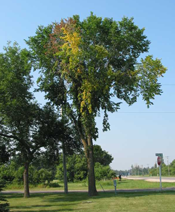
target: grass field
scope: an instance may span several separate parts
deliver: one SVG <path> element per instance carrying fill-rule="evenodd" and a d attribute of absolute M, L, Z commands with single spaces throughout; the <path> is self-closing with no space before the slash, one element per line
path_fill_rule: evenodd
<path fill-rule="evenodd" d="M 159 183 L 157 182 L 149 182 L 142 180 L 128 180 L 124 179 L 121 181 L 117 181 L 117 189 L 142 189 L 155 188 L 159 188 Z M 98 181 L 96 182 L 97 190 L 102 190 L 101 186 L 102 186 L 104 190 L 114 189 L 113 184 L 113 180 L 109 180 L 107 181 Z M 78 182 L 76 183 L 68 183 L 68 189 L 71 190 L 87 190 L 88 188 L 87 182 Z M 60 187 L 50 188 L 36 187 L 32 186 L 30 190 L 41 190 L 39 191 L 46 190 L 64 190 L 63 183 L 64 182 L 59 182 Z M 162 183 L 162 187 L 165 188 L 171 187 L 175 187 L 175 183 Z M 20 187 L 22 188 L 11 186 L 10 186 L 5 189 L 7 190 L 23 190 L 23 186 Z"/>
<path fill-rule="evenodd" d="M 150 192 L 145 193 L 121 193 L 116 195 L 113 193 L 99 193 L 98 196 L 92 197 L 88 197 L 87 193 L 72 193 L 67 195 L 63 194 L 32 194 L 29 199 L 24 199 L 22 194 L 10 194 L 6 195 L 7 198 L 10 204 L 10 211 L 13 212 L 26 212 L 24 211 L 33 212 L 66 212 L 70 211 L 75 212 L 91 212 L 89 211 L 98 212 L 117 212 L 115 211 L 124 212 L 175 212 L 175 203 L 174 205 L 175 197 L 175 192 L 164 192 L 160 193 Z"/>

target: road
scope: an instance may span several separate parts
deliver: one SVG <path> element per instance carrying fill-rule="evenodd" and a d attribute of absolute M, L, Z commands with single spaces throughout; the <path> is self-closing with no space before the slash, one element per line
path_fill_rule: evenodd
<path fill-rule="evenodd" d="M 154 192 L 167 191 L 171 191 L 175 192 L 175 187 L 170 187 L 172 188 L 162 188 L 162 190 L 158 189 L 160 188 L 154 189 L 156 188 L 150 189 L 117 189 L 117 193 L 125 193 L 146 192 Z M 60 190 L 48 190 L 36 191 L 32 191 L 31 189 L 30 193 L 36 193 L 34 194 L 41 193 L 64 193 L 64 191 Z M 25 193 L 21 190 L 8 190 L 7 191 L 3 191 L 0 193 L 8 194 L 17 193 L 21 194 L 19 193 Z M 86 190 L 69 190 L 69 193 L 88 193 L 88 191 Z M 101 191 L 103 190 L 99 190 L 97 191 L 101 193 L 106 192 L 112 192 L 116 193 L 115 192 L 114 190 L 109 190 Z"/>
<path fill-rule="evenodd" d="M 159 182 L 160 180 L 159 176 L 157 177 L 151 177 L 137 176 L 130 176 L 126 177 L 123 177 L 123 178 L 135 180 L 143 180 L 151 182 Z M 175 182 L 175 177 L 162 177 L 162 182 Z"/>

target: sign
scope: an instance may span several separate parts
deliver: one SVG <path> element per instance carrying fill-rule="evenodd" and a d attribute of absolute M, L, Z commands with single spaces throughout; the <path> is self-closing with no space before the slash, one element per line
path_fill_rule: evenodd
<path fill-rule="evenodd" d="M 117 181 L 115 180 L 113 180 L 113 182 L 115 189 L 115 194 L 117 194 L 116 188 L 117 184 Z"/>
<path fill-rule="evenodd" d="M 157 158 L 157 164 L 160 166 L 162 162 L 162 159 L 159 155 Z"/>
<path fill-rule="evenodd" d="M 158 153 L 154 154 L 159 157 L 157 157 L 157 162 L 159 166 L 159 170 L 160 180 L 160 192 L 162 190 L 162 186 L 161 177 L 161 164 L 163 161 L 163 153 Z"/>
<path fill-rule="evenodd" d="M 156 153 L 156 156 L 161 157 L 163 160 L 163 153 Z"/>

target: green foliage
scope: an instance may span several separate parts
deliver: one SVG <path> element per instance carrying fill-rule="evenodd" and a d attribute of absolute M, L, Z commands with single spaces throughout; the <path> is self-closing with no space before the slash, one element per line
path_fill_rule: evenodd
<path fill-rule="evenodd" d="M 0 212 L 9 212 L 9 202 L 8 204 L 7 200 L 5 200 L 0 194 Z M 5 182 L 4 181 L 0 179 L 0 193 L 2 191 L 5 185 Z"/>
<path fill-rule="evenodd" d="M 152 100 L 156 95 L 160 95 L 162 91 L 158 82 L 158 77 L 162 76 L 167 71 L 158 58 L 154 60 L 152 56 L 148 56 L 144 59 L 141 59 L 141 64 L 137 66 L 138 60 L 141 54 L 148 51 L 150 43 L 144 34 L 144 29 L 141 29 L 133 23 L 133 18 L 129 19 L 125 17 L 120 21 L 117 22 L 112 19 L 108 18 L 103 19 L 92 14 L 84 20 L 80 21 L 79 16 L 74 16 L 67 20 L 63 20 L 59 23 L 56 23 L 47 27 L 39 27 L 36 32 L 36 36 L 30 37 L 27 43 L 31 49 L 34 60 L 34 67 L 41 69 L 41 76 L 38 82 L 41 90 L 45 92 L 48 99 L 58 106 L 62 104 L 66 105 L 66 113 L 73 121 L 82 137 L 90 135 L 95 139 L 98 137 L 96 127 L 95 118 L 103 109 L 104 113 L 103 127 L 105 131 L 109 129 L 108 117 L 107 112 L 115 112 L 120 108 L 120 104 L 123 100 L 130 105 L 137 101 L 138 96 L 142 95 L 144 100 L 148 106 L 152 104 Z"/>
<path fill-rule="evenodd" d="M 112 179 L 112 178 L 116 177 L 116 173 L 112 170 L 111 169 L 109 165 L 105 166 L 104 166 L 99 163 L 95 163 L 95 174 L 96 180 L 108 179 Z"/>
<path fill-rule="evenodd" d="M 175 160 L 173 160 L 170 165 L 170 171 L 171 175 L 174 175 L 175 177 Z"/>
<path fill-rule="evenodd" d="M 144 168 L 138 165 L 133 166 L 132 164 L 131 169 L 132 170 L 124 171 L 125 174 L 131 173 L 129 174 L 133 175 L 149 175 L 150 173 L 149 174 L 150 171 L 148 167 L 146 168 Z M 119 172 L 116 174 L 121 174 L 124 172 L 120 171 L 116 171 Z"/>
<path fill-rule="evenodd" d="M 40 153 L 42 147 L 48 148 L 49 147 L 57 146 L 59 137 L 60 137 L 62 130 L 62 124 L 59 120 L 58 116 L 55 112 L 55 108 L 52 106 L 47 104 L 42 109 L 36 101 L 31 90 L 33 83 L 31 73 L 31 55 L 29 51 L 25 49 L 20 49 L 18 45 L 15 42 L 13 46 L 8 45 L 4 50 L 4 54 L 0 54 L 0 141 L 7 146 L 13 156 L 18 157 L 21 165 L 25 166 L 27 174 L 29 165 L 35 157 L 37 157 Z M 22 168 L 20 168 L 16 174 L 15 178 L 18 183 L 22 181 L 21 176 Z M 44 181 L 44 174 L 41 174 L 42 181 Z M 26 197 L 30 195 L 25 193 Z M 29 193 L 28 189 L 24 190 Z M 26 189 L 27 185 L 23 185 Z M 26 178 L 29 177 L 26 173 Z M 29 182 L 26 179 L 25 182 Z M 8 173 L 7 177 L 9 177 Z"/>
<path fill-rule="evenodd" d="M 5 171 L 7 170 L 1 169 L 2 164 L 6 162 L 9 158 L 7 157 L 9 156 L 7 152 L 6 153 L 6 148 L 3 146 L 1 146 L 1 151 L 0 149 L 1 153 L 0 164 L 1 164 L 0 169 L 0 192 L 2 191 L 5 186 L 6 180 L 11 180 L 12 176 L 11 174 L 11 170 Z M 1 195 L 0 196 L 0 212 L 9 212 L 9 204 L 5 198 Z M 3 151 L 4 149 L 4 153 Z"/>
<path fill-rule="evenodd" d="M 74 154 L 72 155 L 67 157 L 66 160 L 67 158 L 66 164 L 67 162 L 67 177 L 69 182 L 79 181 L 83 180 L 87 178 L 87 162 L 85 156 L 82 154 Z M 104 179 L 102 178 L 110 179 L 115 175 L 114 170 L 113 172 L 109 166 L 113 159 L 111 155 L 105 151 L 101 149 L 102 148 L 98 145 L 94 145 L 94 161 L 96 165 L 95 166 L 95 175 L 97 175 L 97 180 Z M 64 175 L 63 174 L 63 170 L 62 157 L 60 163 L 57 167 L 56 179 L 63 180 Z"/>
<path fill-rule="evenodd" d="M 85 179 L 87 176 L 87 167 L 86 158 L 81 154 L 75 154 L 66 158 L 67 170 L 67 177 L 68 181 L 73 182 L 73 181 L 77 181 Z M 63 180 L 63 164 L 61 159 L 59 166 L 58 164 L 57 169 L 56 178 L 60 180 Z"/>
<path fill-rule="evenodd" d="M 19 166 L 13 161 L 12 160 L 9 164 L 5 164 L 0 166 L 0 179 L 7 184 L 22 185 L 23 185 L 23 178 L 24 168 L 23 166 Z M 49 170 L 43 168 L 38 170 L 33 166 L 30 166 L 29 169 L 29 183 L 33 185 L 42 184 L 49 184 L 54 178 L 51 171 L 47 171 Z"/>
<path fill-rule="evenodd" d="M 9 183 L 13 181 L 15 177 L 15 165 L 13 162 L 9 164 L 4 164 L 0 166 L 0 179 L 6 182 L 10 182 Z"/>
<path fill-rule="evenodd" d="M 31 56 L 30 52 L 25 49 L 21 50 L 16 43 L 12 46 L 8 45 L 5 49 L 4 47 L 5 53 L 0 54 L 0 136 L 1 142 L 4 142 L 10 148 L 12 152 L 18 154 L 22 163 L 30 163 L 33 159 L 40 151 L 40 147 L 47 147 L 49 143 L 52 144 L 57 140 L 62 131 L 62 123 L 58 120 L 59 116 L 55 112 L 55 108 L 52 106 L 47 104 L 42 108 L 37 104 L 34 98 L 33 94 L 31 90 L 32 83 L 31 68 Z"/>
<path fill-rule="evenodd" d="M 34 123 L 34 118 L 36 110 L 38 109 L 36 104 L 32 102 L 33 100 L 33 96 L 29 89 L 31 88 L 32 84 L 30 72 L 31 70 L 30 53 L 25 49 L 21 50 L 17 44 L 15 44 L 12 46 L 9 45 L 4 49 L 6 53 L 0 54 L 0 128 L 1 128 L 0 132 L 1 140 L 10 146 L 17 151 L 22 151 L 21 155 L 21 159 L 25 159 L 30 160 L 29 148 L 32 146 L 29 142 L 30 132 L 30 128 Z"/>
<path fill-rule="evenodd" d="M 48 185 L 52 179 L 53 181 L 52 177 L 52 173 L 47 170 L 43 169 L 40 169 L 38 173 L 40 181 L 40 182 L 45 184 L 46 181 L 48 181 Z"/>
<path fill-rule="evenodd" d="M 113 158 L 109 153 L 104 150 L 102 150 L 102 148 L 98 145 L 94 145 L 93 152 L 94 156 L 94 160 L 95 164 L 97 162 L 104 166 L 106 166 L 110 164 L 113 160 Z"/>
<path fill-rule="evenodd" d="M 50 185 L 50 181 L 56 178 L 63 181 L 63 170 L 62 155 L 59 156 L 59 164 L 56 168 L 56 163 L 52 162 L 52 166 L 48 161 L 47 154 L 45 158 L 43 153 L 37 158 L 33 160 L 32 165 L 29 166 L 29 184 L 34 185 L 43 184 Z M 81 181 L 87 178 L 87 164 L 85 156 L 79 153 L 67 156 L 67 177 L 69 182 L 77 181 Z M 12 160 L 5 164 L 0 166 L 0 179 L 2 179 L 9 184 L 23 185 L 23 178 L 24 168 L 20 163 L 18 157 L 14 157 Z M 94 154 L 95 162 L 99 162 L 96 164 L 99 164 L 97 172 L 102 169 L 105 173 L 102 175 L 100 171 L 100 177 L 97 179 L 101 179 L 105 178 L 108 179 L 112 177 L 112 172 L 109 166 L 108 166 L 111 161 L 112 163 L 112 156 L 105 151 L 101 149 L 101 147 L 97 145 L 94 145 Z"/>
<path fill-rule="evenodd" d="M 168 165 L 167 165 L 163 162 L 161 165 L 161 173 L 163 176 L 167 176 L 170 175 L 175 176 L 175 160 L 174 160 Z M 159 175 L 159 168 L 156 164 L 156 166 L 151 168 L 150 172 L 152 176 L 156 176 Z M 168 170 L 169 168 L 169 172 Z"/>
<path fill-rule="evenodd" d="M 20 185 L 22 184 L 23 186 L 23 179 L 24 167 L 19 167 L 16 171 L 14 175 L 15 179 L 14 177 L 14 183 L 18 183 L 16 184 Z"/>
<path fill-rule="evenodd" d="M 52 182 L 48 184 L 48 187 L 55 188 L 56 188 L 60 187 L 59 183 L 55 182 Z"/>

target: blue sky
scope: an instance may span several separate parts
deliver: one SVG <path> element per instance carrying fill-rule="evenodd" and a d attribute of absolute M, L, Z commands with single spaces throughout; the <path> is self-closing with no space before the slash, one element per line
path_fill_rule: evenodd
<path fill-rule="evenodd" d="M 28 1 L 20 0 L 0 0 L 1 9 L 0 14 L 0 51 L 3 52 L 3 46 L 9 41 L 17 41 L 22 48 L 26 47 L 24 39 L 34 35 L 38 25 L 47 25 L 53 22 L 58 21 L 62 18 L 70 17 L 76 13 L 83 19 L 90 15 L 91 11 L 98 16 L 105 17 L 110 17 L 119 22 L 123 16 L 134 17 L 135 24 L 142 28 L 145 27 L 145 33 L 151 42 L 149 53 L 155 57 L 161 58 L 163 65 L 169 69 L 164 77 L 160 81 L 162 84 L 163 94 L 155 98 L 154 105 L 148 110 L 141 98 L 133 105 L 129 107 L 125 104 L 122 104 L 121 109 L 118 113 L 110 114 L 109 118 L 111 126 L 111 130 L 104 133 L 102 131 L 102 117 L 97 119 L 97 124 L 99 128 L 99 138 L 96 143 L 100 145 L 114 157 L 114 161 L 111 165 L 113 169 L 129 169 L 132 164 L 136 165 L 150 166 L 154 164 L 156 160 L 155 153 L 160 152 L 169 157 L 170 163 L 175 157 L 174 151 L 175 149 L 175 72 L 174 57 L 175 41 L 174 37 L 175 33 L 175 1 L 173 0 L 118 0 L 76 0 L 32 0 Z M 37 95 L 37 100 L 42 101 L 42 95 Z M 36 72 L 34 75 L 36 80 Z"/>

